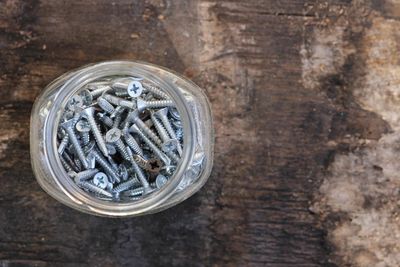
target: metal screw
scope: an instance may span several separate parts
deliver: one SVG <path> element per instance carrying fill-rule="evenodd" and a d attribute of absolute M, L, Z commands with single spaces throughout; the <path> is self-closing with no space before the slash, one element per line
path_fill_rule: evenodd
<path fill-rule="evenodd" d="M 107 94 L 103 94 L 102 97 L 111 103 L 115 105 L 124 107 L 132 109 L 135 109 L 136 107 L 136 103 L 131 101 L 129 101 L 119 97 Z"/>
<path fill-rule="evenodd" d="M 154 125 L 157 131 L 163 142 L 161 146 L 162 150 L 165 152 L 169 152 L 173 150 L 179 146 L 180 148 L 178 141 L 175 139 L 171 139 L 166 131 L 163 126 L 153 114 L 151 116 L 151 120 L 153 121 L 153 125 Z"/>
<path fill-rule="evenodd" d="M 98 172 L 93 178 L 93 184 L 102 189 L 103 189 L 107 188 L 109 181 L 108 183 L 108 178 L 106 174 L 102 172 Z"/>
<path fill-rule="evenodd" d="M 108 151 L 100 131 L 97 125 L 93 115 L 94 115 L 94 108 L 92 107 L 88 107 L 90 108 L 87 108 L 82 111 L 83 115 L 87 119 L 94 136 L 101 152 L 102 152 L 104 156 L 108 157 Z"/>
<path fill-rule="evenodd" d="M 120 178 L 118 176 L 115 172 L 113 168 L 107 161 L 103 156 L 94 149 L 90 152 L 89 153 L 88 158 L 94 157 L 97 163 L 99 163 L 99 164 L 110 177 L 111 178 L 111 182 L 120 182 Z"/>
<path fill-rule="evenodd" d="M 108 197 L 112 198 L 112 194 L 105 190 L 96 186 L 93 184 L 83 181 L 85 182 L 78 182 L 77 185 L 83 188 L 98 194 Z"/>
<path fill-rule="evenodd" d="M 145 192 L 149 192 L 151 189 L 149 184 L 147 180 L 142 171 L 134 159 L 132 152 L 128 146 L 127 150 L 130 158 L 130 161 L 134 170 L 138 177 L 140 182 L 144 188 L 145 190 Z"/>
<path fill-rule="evenodd" d="M 98 118 L 99 116 L 100 121 L 104 123 L 105 125 L 109 127 L 113 127 L 114 122 L 113 121 L 112 119 L 105 114 L 103 113 L 97 113 Z"/>
<path fill-rule="evenodd" d="M 123 134 L 125 141 L 130 148 L 137 154 L 142 156 L 143 155 L 143 151 L 138 144 L 134 138 L 129 133 L 127 129 Z"/>
<path fill-rule="evenodd" d="M 164 99 L 168 99 L 169 97 L 168 95 L 158 88 L 145 81 L 142 82 L 144 89 L 144 91 L 146 91 L 150 92 L 155 95 Z"/>
<path fill-rule="evenodd" d="M 126 150 L 126 148 L 124 144 L 121 139 L 122 133 L 119 129 L 115 128 L 111 128 L 106 134 L 106 142 L 109 143 L 114 144 L 119 152 L 124 158 L 124 159 L 129 160 L 129 156 Z"/>
<path fill-rule="evenodd" d="M 76 127 L 77 131 L 81 133 L 81 136 L 83 145 L 85 145 L 89 144 L 90 140 L 90 136 L 89 134 L 90 130 L 90 126 L 87 121 L 81 120 L 77 122 Z"/>
<path fill-rule="evenodd" d="M 166 165 L 170 165 L 171 160 L 162 152 L 158 149 L 156 145 L 152 143 L 150 139 L 142 132 L 140 130 L 136 125 L 132 125 L 129 130 L 139 135 L 141 138 L 149 147 Z"/>
<path fill-rule="evenodd" d="M 175 105 L 172 100 L 164 100 L 150 101 L 146 101 L 140 98 L 137 98 L 136 103 L 137 108 L 139 112 L 140 112 L 147 108 L 157 108 L 170 107 L 174 107 Z"/>
<path fill-rule="evenodd" d="M 75 121 L 72 119 L 61 124 L 61 128 L 62 126 L 68 134 L 70 140 L 76 151 L 76 153 L 82 163 L 84 167 L 84 168 L 88 168 L 88 164 L 86 160 L 86 158 L 80 145 L 76 135 L 73 129 L 75 125 Z"/>
<path fill-rule="evenodd" d="M 99 97 L 97 101 L 97 103 L 100 107 L 102 109 L 106 112 L 110 114 L 112 114 L 114 112 L 114 108 L 112 104 L 107 101 L 107 100 L 102 97 Z"/>
<path fill-rule="evenodd" d="M 138 81 L 133 81 L 129 83 L 127 87 L 127 91 L 129 95 L 129 96 L 134 97 L 139 97 L 141 94 L 143 90 L 142 84 Z"/>
<path fill-rule="evenodd" d="M 156 182 L 155 182 L 158 189 L 162 188 L 166 183 L 168 181 L 166 177 L 164 175 L 160 174 L 156 177 Z"/>

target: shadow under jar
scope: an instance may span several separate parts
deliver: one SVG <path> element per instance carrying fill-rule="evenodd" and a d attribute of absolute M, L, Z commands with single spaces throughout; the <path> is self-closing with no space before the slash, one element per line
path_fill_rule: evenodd
<path fill-rule="evenodd" d="M 148 63 L 125 61 L 110 61 L 90 65 L 68 72 L 49 84 L 37 99 L 33 107 L 31 117 L 30 142 L 31 161 L 37 181 L 46 192 L 59 201 L 80 211 L 101 216 L 119 217 L 143 215 L 160 211 L 181 202 L 195 193 L 205 184 L 211 172 L 213 160 L 213 131 L 210 105 L 203 90 L 187 79 L 166 69 Z M 135 144 L 128 144 L 128 138 L 133 138 L 143 153 L 135 149 Z M 167 128 L 162 119 L 163 115 L 171 125 Z M 156 128 L 158 122 L 163 129 Z"/>

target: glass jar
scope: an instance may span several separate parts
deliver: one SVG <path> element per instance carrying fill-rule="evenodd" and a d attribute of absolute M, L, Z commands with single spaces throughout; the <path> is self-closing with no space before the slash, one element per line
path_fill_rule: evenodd
<path fill-rule="evenodd" d="M 41 187 L 50 195 L 62 203 L 80 211 L 101 216 L 118 217 L 135 216 L 158 212 L 181 202 L 195 193 L 205 184 L 211 172 L 213 161 L 213 136 L 212 119 L 210 105 L 203 90 L 187 79 L 167 69 L 147 63 L 127 61 L 110 61 L 90 65 L 68 72 L 49 84 L 36 100 L 31 113 L 30 142 L 31 161 L 36 178 Z M 58 156 L 56 139 L 58 126 L 64 109 L 68 101 L 83 85 L 104 77 L 115 76 L 119 75 L 135 76 L 151 81 L 166 92 L 174 102 L 179 113 L 182 124 L 183 134 L 183 150 L 180 161 L 177 165 L 174 173 L 165 185 L 161 189 L 146 196 L 142 199 L 130 202 L 114 202 L 99 199 L 80 189 L 68 175 L 64 169 Z"/>

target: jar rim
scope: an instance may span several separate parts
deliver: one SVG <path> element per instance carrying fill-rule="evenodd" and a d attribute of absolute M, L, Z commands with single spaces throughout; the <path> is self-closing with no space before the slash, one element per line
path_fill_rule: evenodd
<path fill-rule="evenodd" d="M 87 210 L 99 215 L 114 216 L 120 216 L 139 215 L 156 207 L 172 196 L 184 177 L 185 171 L 192 159 L 195 149 L 195 143 L 190 141 L 196 133 L 194 122 L 191 118 L 191 110 L 186 102 L 184 94 L 179 90 L 169 81 L 159 78 L 158 75 L 154 75 L 153 72 L 168 72 L 174 74 L 166 69 L 147 63 L 135 61 L 105 61 L 84 66 L 75 71 L 69 76 L 67 75 L 65 83 L 59 88 L 57 93 L 54 98 L 54 103 L 49 112 L 44 125 L 44 144 L 50 171 L 54 181 L 64 194 L 68 196 L 71 200 L 80 206 L 84 205 Z M 139 76 L 152 82 L 164 90 L 171 98 L 174 102 L 179 113 L 180 113 L 184 132 L 184 141 L 183 152 L 181 158 L 174 173 L 163 188 L 140 200 L 129 202 L 114 202 L 98 199 L 85 192 L 76 185 L 69 177 L 64 169 L 58 156 L 56 140 L 58 125 L 64 108 L 71 96 L 81 89 L 82 85 L 100 78 L 115 75 L 126 75 Z M 53 83 L 46 87 L 46 90 L 55 85 Z"/>

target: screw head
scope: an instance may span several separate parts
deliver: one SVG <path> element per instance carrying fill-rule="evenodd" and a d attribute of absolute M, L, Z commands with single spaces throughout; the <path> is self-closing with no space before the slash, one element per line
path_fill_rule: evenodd
<path fill-rule="evenodd" d="M 106 142 L 110 143 L 114 143 L 118 141 L 121 137 L 122 134 L 120 130 L 116 128 L 111 128 L 106 134 Z"/>
<path fill-rule="evenodd" d="M 158 173 L 160 170 L 163 164 L 162 163 L 158 158 L 152 158 L 147 161 L 148 168 L 145 169 L 153 173 Z"/>
<path fill-rule="evenodd" d="M 83 90 L 78 94 L 81 96 L 81 97 L 83 101 L 83 104 L 88 106 L 89 105 L 92 103 L 93 99 L 93 97 L 89 90 L 85 89 Z"/>
<path fill-rule="evenodd" d="M 169 152 L 174 150 L 178 145 L 178 141 L 175 139 L 170 139 L 166 141 L 162 144 L 162 150 L 165 152 Z"/>
<path fill-rule="evenodd" d="M 127 169 L 125 165 L 121 164 L 118 167 L 117 172 L 118 174 L 124 181 L 127 180 L 129 175 Z"/>
<path fill-rule="evenodd" d="M 77 122 L 76 127 L 76 128 L 78 132 L 89 132 L 91 128 L 90 127 L 89 123 L 88 122 L 84 120 L 81 120 Z"/>
<path fill-rule="evenodd" d="M 67 106 L 69 110 L 74 111 L 78 108 L 82 108 L 83 106 L 83 101 L 82 97 L 78 95 L 74 95 L 69 101 Z"/>
<path fill-rule="evenodd" d="M 160 174 L 156 177 L 156 181 L 155 182 L 158 189 L 159 189 L 165 185 L 168 180 L 167 179 L 164 175 Z"/>
<path fill-rule="evenodd" d="M 93 178 L 93 184 L 100 188 L 104 189 L 107 188 L 109 181 L 108 183 L 108 178 L 106 174 L 102 172 L 98 172 Z"/>
<path fill-rule="evenodd" d="M 143 86 L 142 85 L 139 81 L 135 80 L 128 84 L 127 91 L 129 95 L 129 96 L 133 97 L 137 97 L 141 95 L 143 90 Z"/>

